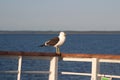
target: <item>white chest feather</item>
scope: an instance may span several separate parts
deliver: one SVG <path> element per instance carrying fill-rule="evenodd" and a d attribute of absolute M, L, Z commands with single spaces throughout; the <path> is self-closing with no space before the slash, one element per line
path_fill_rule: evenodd
<path fill-rule="evenodd" d="M 59 40 L 58 43 L 53 47 L 60 47 L 62 44 L 63 46 L 63 44 L 65 41 L 66 37 L 64 36 L 59 36 Z"/>

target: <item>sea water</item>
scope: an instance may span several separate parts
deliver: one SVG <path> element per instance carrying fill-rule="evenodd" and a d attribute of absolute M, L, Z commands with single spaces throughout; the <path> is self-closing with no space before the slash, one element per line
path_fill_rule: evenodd
<path fill-rule="evenodd" d="M 62 47 L 61 45 L 60 51 L 66 53 L 72 53 L 72 54 L 76 53 L 101 54 L 110 54 L 119 55 L 120 53 L 120 34 L 67 34 L 66 41 Z M 38 47 L 39 45 L 52 38 L 58 36 L 57 34 L 0 34 L 0 51 L 17 51 L 36 52 L 55 52 L 55 48 L 51 47 Z M 63 75 L 59 72 L 64 71 L 70 71 L 84 73 L 90 73 L 91 71 L 91 63 L 81 62 L 63 62 L 61 59 L 59 62 L 59 66 L 58 71 L 59 69 L 58 76 L 58 80 L 90 80 L 90 77 L 82 76 L 77 76 Z M 23 59 L 22 71 L 23 70 L 29 71 L 31 70 L 42 71 L 40 70 L 45 71 L 49 70 L 49 61 L 45 60 L 39 60 Z M 120 75 L 120 65 L 118 64 L 103 64 L 105 63 L 101 64 L 101 72 L 99 73 L 105 74 L 109 74 Z M 3 59 L 0 59 L 0 69 L 1 71 L 6 70 L 17 70 L 17 59 L 10 59 L 12 60 L 5 59 L 1 58 Z M 48 74 L 22 74 L 22 76 L 21 80 L 47 80 L 48 78 Z M 17 75 L 15 74 L 0 74 L 0 80 L 16 80 Z M 118 79 L 113 79 L 116 80 L 120 80 Z M 113 69 L 114 68 L 116 69 Z"/>

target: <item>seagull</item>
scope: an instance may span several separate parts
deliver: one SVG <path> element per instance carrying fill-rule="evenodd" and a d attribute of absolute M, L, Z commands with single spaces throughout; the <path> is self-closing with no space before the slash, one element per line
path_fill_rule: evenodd
<path fill-rule="evenodd" d="M 60 32 L 58 37 L 55 37 L 45 42 L 44 44 L 40 45 L 40 47 L 51 46 L 55 47 L 56 49 L 56 54 L 60 55 L 60 46 L 63 45 L 66 39 L 66 35 L 65 32 Z"/>

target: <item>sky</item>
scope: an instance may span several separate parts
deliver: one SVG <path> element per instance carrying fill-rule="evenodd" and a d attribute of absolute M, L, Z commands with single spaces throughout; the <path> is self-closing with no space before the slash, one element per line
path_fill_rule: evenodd
<path fill-rule="evenodd" d="M 120 0 L 0 0 L 0 30 L 8 30 L 12 31 L 19 30 L 24 30 L 43 31 L 61 31 L 65 30 L 84 31 L 119 31 L 120 29 Z"/>

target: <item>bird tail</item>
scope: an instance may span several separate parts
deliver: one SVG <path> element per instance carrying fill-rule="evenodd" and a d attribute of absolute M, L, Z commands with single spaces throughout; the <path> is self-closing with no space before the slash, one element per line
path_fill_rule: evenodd
<path fill-rule="evenodd" d="M 37 47 L 44 47 L 46 45 L 44 44 L 41 45 Z"/>

